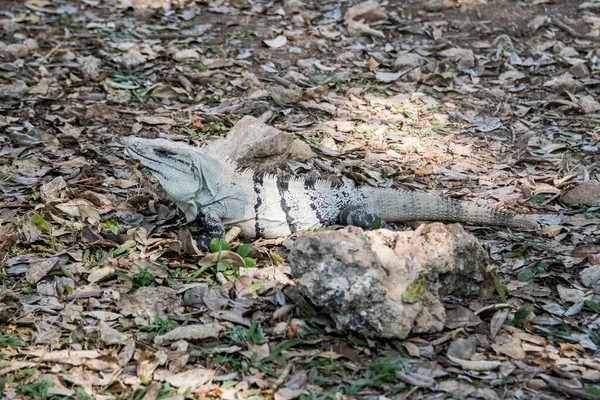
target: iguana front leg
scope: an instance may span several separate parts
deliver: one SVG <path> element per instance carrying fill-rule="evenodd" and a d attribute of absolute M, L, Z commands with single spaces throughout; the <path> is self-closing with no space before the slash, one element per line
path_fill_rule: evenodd
<path fill-rule="evenodd" d="M 393 230 L 391 226 L 384 222 L 380 217 L 375 214 L 367 212 L 363 206 L 359 205 L 351 205 L 343 209 L 339 215 L 338 219 L 340 224 L 356 226 L 369 230 L 375 229 L 378 224 L 380 228 Z M 380 224 L 376 223 L 380 220 Z"/>
<path fill-rule="evenodd" d="M 225 229 L 221 221 L 220 217 L 213 213 L 208 212 L 200 215 L 197 220 L 200 226 L 199 234 L 196 238 L 197 248 L 202 251 L 206 251 L 210 250 L 210 243 L 213 238 L 224 238 L 225 234 Z"/>

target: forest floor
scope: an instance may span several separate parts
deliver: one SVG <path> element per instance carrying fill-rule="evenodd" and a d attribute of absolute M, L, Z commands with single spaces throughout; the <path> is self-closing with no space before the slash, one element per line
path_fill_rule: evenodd
<path fill-rule="evenodd" d="M 600 105 L 598 101 L 600 58 L 600 2 L 567 0 L 476 0 L 388 1 L 352 16 L 347 1 L 218 0 L 214 1 L 108 0 L 0 1 L 0 399 L 164 399 L 168 398 L 241 399 L 558 399 L 563 398 L 600 399 L 600 192 L 599 185 Z M 557 218 L 537 233 L 527 234 L 500 228 L 464 226 L 488 249 L 496 270 L 496 296 L 493 300 L 446 298 L 447 308 L 461 308 L 465 320 L 448 322 L 445 331 L 398 340 L 381 340 L 339 331 L 325 313 L 296 305 L 298 300 L 285 295 L 291 280 L 282 241 L 257 241 L 247 256 L 256 261 L 257 272 L 250 277 L 235 266 L 206 264 L 205 254 L 191 253 L 180 228 L 181 215 L 146 171 L 127 156 L 120 140 L 125 136 L 164 137 L 200 145 L 224 136 L 245 114 L 265 118 L 268 124 L 308 142 L 319 157 L 306 162 L 290 162 L 282 174 L 349 177 L 359 184 L 422 190 L 520 213 L 551 214 Z M 161 337 L 179 326 L 201 327 L 194 337 L 167 343 Z M 454 363 L 447 354 L 452 344 L 469 363 Z M 233 249 L 250 242 L 241 237 L 231 243 Z"/>

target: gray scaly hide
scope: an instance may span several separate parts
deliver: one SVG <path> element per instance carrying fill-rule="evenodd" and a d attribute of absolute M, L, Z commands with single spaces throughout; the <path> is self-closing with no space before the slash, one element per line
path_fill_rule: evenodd
<path fill-rule="evenodd" d="M 533 218 L 499 211 L 465 202 L 460 202 L 427 193 L 401 190 L 366 187 L 362 188 L 338 187 L 326 181 L 303 180 L 299 178 L 285 179 L 271 175 L 260 175 L 247 171 L 238 171 L 233 163 L 220 159 L 216 154 L 208 154 L 202 149 L 162 139 L 145 139 L 130 137 L 125 139 L 128 153 L 151 171 L 169 196 L 184 213 L 189 223 L 202 215 L 208 222 L 226 228 L 237 225 L 247 237 L 282 237 L 294 232 L 314 229 L 338 223 L 361 226 L 367 228 L 372 227 L 379 217 L 384 222 L 433 221 L 460 222 L 486 226 L 492 225 L 531 230 L 536 228 L 537 224 Z M 222 231 L 216 228 L 215 235 Z"/>

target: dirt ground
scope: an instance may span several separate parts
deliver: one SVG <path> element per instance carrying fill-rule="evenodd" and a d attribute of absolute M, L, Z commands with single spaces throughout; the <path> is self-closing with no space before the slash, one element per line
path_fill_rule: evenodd
<path fill-rule="evenodd" d="M 173 1 L 160 0 L 0 1 L 0 399 L 360 399 L 600 399 L 600 232 L 599 135 L 600 2 L 557 0 L 379 1 L 352 17 L 357 2 L 285 0 Z M 127 156 L 121 142 L 123 136 L 163 137 L 200 146 L 222 137 L 245 115 L 253 116 L 308 143 L 318 157 L 306 162 L 291 161 L 278 173 L 336 179 L 349 178 L 362 185 L 421 190 L 525 214 L 548 214 L 543 229 L 533 234 L 492 227 L 465 226 L 488 249 L 495 268 L 494 299 L 445 297 L 445 307 L 461 317 L 447 322 L 445 331 L 398 340 L 379 340 L 356 333 L 340 332 L 327 314 L 296 294 L 287 261 L 290 239 L 255 241 L 247 256 L 256 267 L 244 268 L 213 262 L 215 255 L 191 251 L 189 229 L 150 173 Z M 251 241 L 239 236 L 230 243 L 234 252 Z M 184 326 L 196 329 L 186 335 L 168 336 Z M 416 221 L 397 228 L 416 228 Z"/>

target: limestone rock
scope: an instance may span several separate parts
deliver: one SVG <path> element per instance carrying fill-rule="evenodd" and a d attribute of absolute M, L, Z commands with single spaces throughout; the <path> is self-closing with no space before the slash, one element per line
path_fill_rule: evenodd
<path fill-rule="evenodd" d="M 279 130 L 266 124 L 251 116 L 245 116 L 231 129 L 226 138 L 210 143 L 207 147 L 210 152 L 221 155 L 234 161 L 242 167 L 249 168 L 259 172 L 273 172 L 275 168 L 284 166 L 289 159 L 304 161 L 315 156 L 307 144 L 297 139 L 291 134 Z"/>
<path fill-rule="evenodd" d="M 80 62 L 80 70 L 85 80 L 93 80 L 100 75 L 100 69 L 102 64 L 101 60 L 93 56 L 89 56 L 87 57 L 83 57 L 79 60 Z"/>
<path fill-rule="evenodd" d="M 0 99 L 20 99 L 29 93 L 29 89 L 24 81 L 15 79 L 9 84 L 0 84 Z"/>
<path fill-rule="evenodd" d="M 297 103 L 300 99 L 301 95 L 301 89 L 296 89 L 288 88 L 281 86 L 274 86 L 269 88 L 270 93 L 273 100 L 277 105 L 284 106 L 291 104 Z"/>
<path fill-rule="evenodd" d="M 142 65 L 147 61 L 146 57 L 136 50 L 132 49 L 122 55 L 121 63 L 124 67 L 129 68 L 138 67 L 136 66 Z"/>
<path fill-rule="evenodd" d="M 449 294 L 465 297 L 471 294 L 471 289 L 484 281 L 485 271 L 489 264 L 488 255 L 475 237 L 468 233 L 459 224 L 445 225 L 440 223 L 424 224 L 413 232 L 393 232 L 388 230 L 366 231 L 356 227 L 349 227 L 336 231 L 326 230 L 306 233 L 297 239 L 288 258 L 294 277 L 298 279 L 300 289 L 315 305 L 328 311 L 340 329 L 357 331 L 371 337 L 405 338 L 412 333 L 436 332 L 442 330 L 445 322 L 445 311 L 439 297 Z M 419 294 L 416 299 L 411 297 L 415 292 Z"/>
<path fill-rule="evenodd" d="M 600 183 L 586 182 L 579 185 L 568 191 L 562 195 L 561 200 L 565 203 L 571 205 L 575 205 L 600 206 Z"/>
<path fill-rule="evenodd" d="M 410 69 L 419 67 L 424 64 L 424 58 L 416 53 L 408 53 L 404 52 L 406 53 L 399 54 L 398 58 L 393 62 L 392 66 L 395 71 L 400 71 L 406 69 Z"/>
<path fill-rule="evenodd" d="M 452 48 L 439 53 L 444 57 L 448 58 L 452 62 L 456 63 L 458 69 L 462 70 L 472 68 L 475 66 L 475 59 L 473 51 L 469 49 L 459 48 Z"/>
<path fill-rule="evenodd" d="M 379 21 L 387 19 L 387 15 L 386 14 L 377 1 L 370 0 L 351 7 L 347 10 L 344 16 L 344 20 L 347 21 L 353 20 L 358 21 L 362 20 L 366 22 L 370 22 Z"/>
<path fill-rule="evenodd" d="M 585 286 L 593 289 L 596 294 L 600 294 L 600 265 L 595 265 L 586 268 L 582 271 L 580 276 L 581 282 Z"/>

